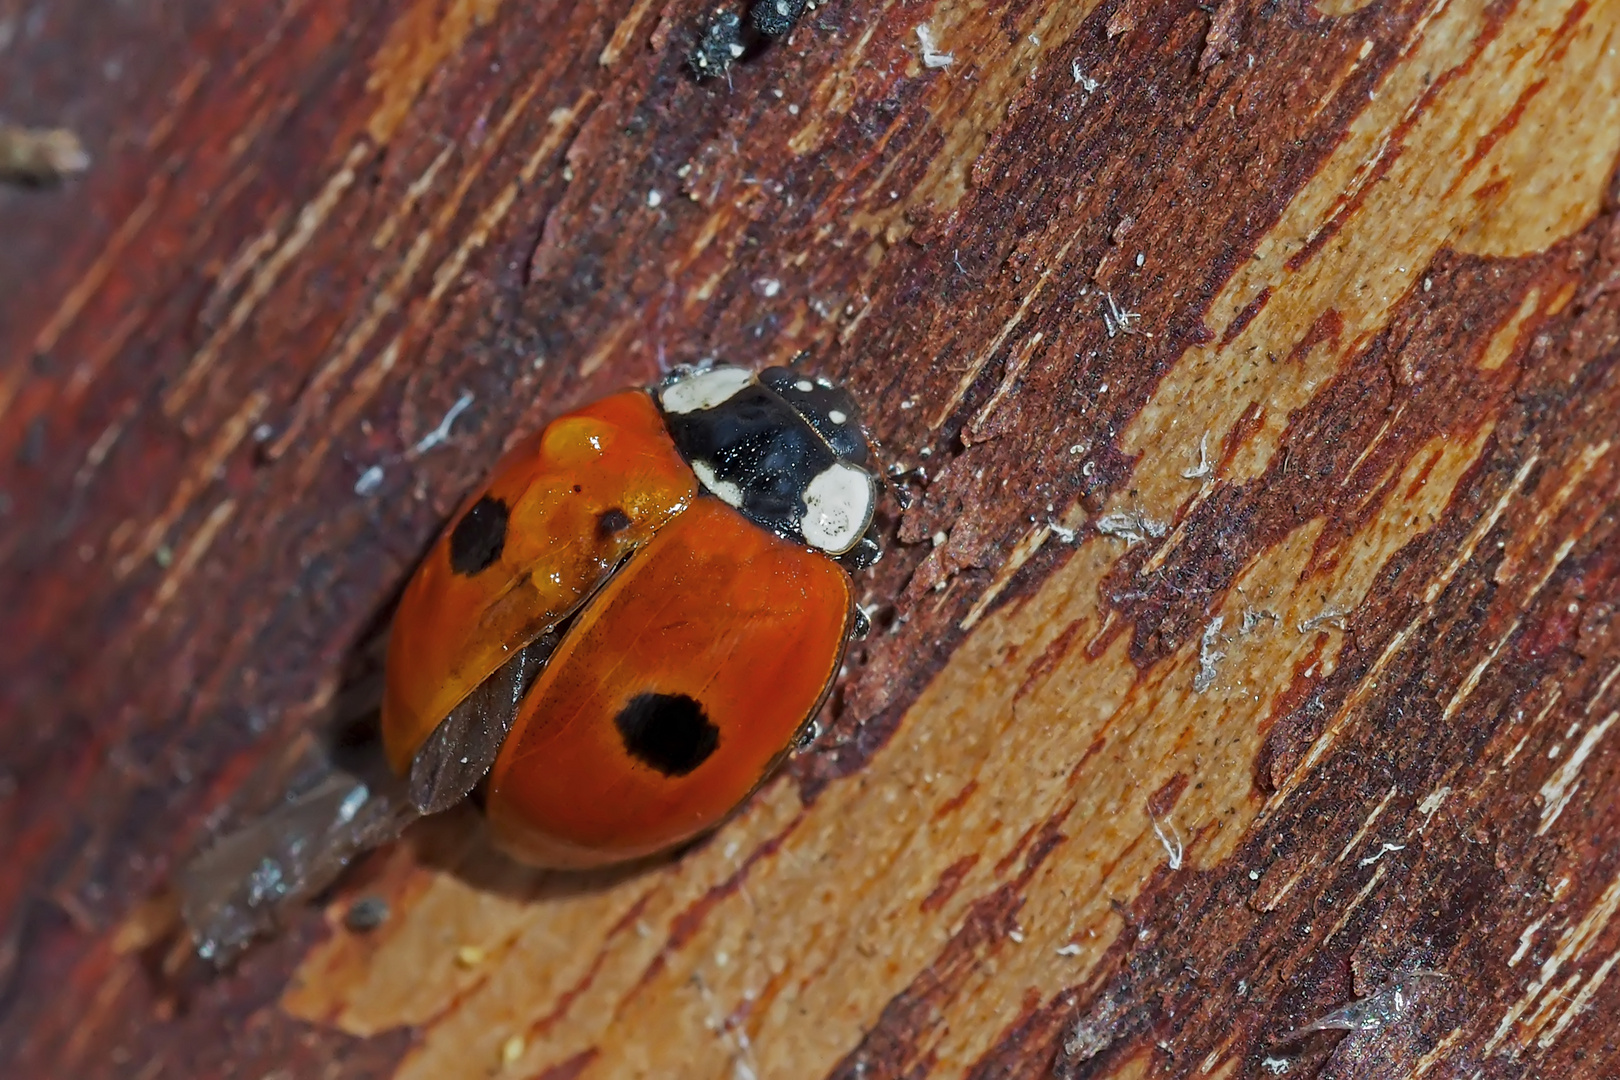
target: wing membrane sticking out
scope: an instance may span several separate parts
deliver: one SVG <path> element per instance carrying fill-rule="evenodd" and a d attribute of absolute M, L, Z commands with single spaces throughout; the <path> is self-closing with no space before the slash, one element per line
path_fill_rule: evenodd
<path fill-rule="evenodd" d="M 558 644 L 559 634 L 549 632 L 524 648 L 473 691 L 436 728 L 413 759 L 408 782 L 410 801 L 421 814 L 441 813 L 465 799 L 486 776 L 508 734 L 520 702 Z"/>
<path fill-rule="evenodd" d="M 332 771 L 312 787 L 223 839 L 182 868 L 177 881 L 182 900 L 182 911 L 200 957 L 224 967 L 254 938 L 275 928 L 286 910 L 329 886 L 354 857 L 391 840 L 421 816 L 405 796 L 404 784 L 379 769 L 377 777 L 362 777 L 333 766 Z"/>

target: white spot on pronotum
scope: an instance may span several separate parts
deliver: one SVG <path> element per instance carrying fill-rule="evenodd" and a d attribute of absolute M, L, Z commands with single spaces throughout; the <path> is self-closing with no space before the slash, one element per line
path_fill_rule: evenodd
<path fill-rule="evenodd" d="M 848 418 L 847 414 L 840 410 L 830 410 L 828 414 L 828 419 L 835 424 L 841 425 L 847 422 Z"/>
<path fill-rule="evenodd" d="M 795 389 L 802 393 L 808 393 L 814 390 L 814 385 L 811 381 L 804 379 L 800 379 L 795 384 Z"/>
<path fill-rule="evenodd" d="M 718 478 L 712 467 L 709 463 L 699 460 L 692 463 L 693 470 L 707 490 L 734 508 L 741 508 L 743 501 L 743 492 L 736 483 Z"/>
<path fill-rule="evenodd" d="M 807 509 L 801 527 L 806 540 L 813 546 L 833 554 L 842 554 L 854 545 L 870 521 L 874 500 L 872 478 L 861 469 L 839 462 L 814 477 L 806 487 L 803 497 Z"/>
<path fill-rule="evenodd" d="M 731 366 L 721 366 L 682 379 L 662 389 L 660 393 L 660 401 L 665 411 L 674 414 L 684 414 L 715 408 L 755 382 L 753 374 L 745 369 Z"/>

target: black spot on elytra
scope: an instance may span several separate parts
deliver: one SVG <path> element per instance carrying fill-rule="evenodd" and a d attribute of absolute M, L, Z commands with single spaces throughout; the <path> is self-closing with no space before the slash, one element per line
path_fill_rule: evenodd
<path fill-rule="evenodd" d="M 614 719 L 627 751 L 635 758 L 667 776 L 684 776 L 691 773 L 714 753 L 719 743 L 719 729 L 709 721 L 699 701 L 683 694 L 643 693 L 634 698 Z"/>
<path fill-rule="evenodd" d="M 450 536 L 449 549 L 450 563 L 454 572 L 466 576 L 477 574 L 491 565 L 500 557 L 504 546 L 509 518 L 509 509 L 503 501 L 486 494 L 473 505 L 455 526 Z"/>
<path fill-rule="evenodd" d="M 602 512 L 598 517 L 596 530 L 599 538 L 606 539 L 629 527 L 632 523 L 631 519 L 622 509 L 615 507 Z"/>

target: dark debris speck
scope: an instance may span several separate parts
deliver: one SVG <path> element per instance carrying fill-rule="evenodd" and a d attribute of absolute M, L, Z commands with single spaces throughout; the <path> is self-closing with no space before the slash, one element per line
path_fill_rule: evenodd
<path fill-rule="evenodd" d="M 807 0 L 757 0 L 750 12 L 750 23 L 756 31 L 770 37 L 780 37 L 790 33 L 807 7 Z"/>
<path fill-rule="evenodd" d="M 352 932 L 363 933 L 377 929 L 387 920 L 390 914 L 389 904 L 380 897 L 368 896 L 358 900 L 349 907 L 345 915 L 344 922 L 345 927 Z"/>
<path fill-rule="evenodd" d="M 746 50 L 742 40 L 742 21 L 738 15 L 730 11 L 721 10 L 716 12 L 706 25 L 698 42 L 688 57 L 689 66 L 700 77 L 716 77 L 725 75 L 732 64 L 743 56 Z"/>

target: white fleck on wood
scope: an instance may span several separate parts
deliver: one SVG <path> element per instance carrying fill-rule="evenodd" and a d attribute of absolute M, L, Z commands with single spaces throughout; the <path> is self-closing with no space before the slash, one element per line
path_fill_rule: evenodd
<path fill-rule="evenodd" d="M 1620 905 L 1620 875 L 1612 880 L 1581 921 L 1562 935 L 1557 948 L 1541 966 L 1540 975 L 1529 984 L 1524 995 L 1506 1011 L 1493 1034 L 1483 1047 L 1483 1054 L 1489 1055 L 1506 1039 L 1522 1016 L 1530 1009 L 1545 988 L 1551 984 L 1565 964 L 1577 961 L 1604 930 Z"/>
<path fill-rule="evenodd" d="M 1398 791 L 1398 786 L 1392 785 L 1385 795 L 1369 814 L 1360 827 L 1334 861 L 1335 864 L 1341 863 L 1350 853 L 1365 837 L 1375 822 L 1387 807 Z"/>
<path fill-rule="evenodd" d="M 1544 835 L 1568 805 L 1579 785 L 1579 775 L 1582 767 L 1594 748 L 1620 716 L 1620 710 L 1611 713 L 1600 723 L 1588 731 L 1571 755 L 1542 787 L 1540 793 L 1544 801 L 1541 821 L 1536 836 Z"/>

